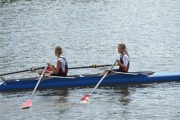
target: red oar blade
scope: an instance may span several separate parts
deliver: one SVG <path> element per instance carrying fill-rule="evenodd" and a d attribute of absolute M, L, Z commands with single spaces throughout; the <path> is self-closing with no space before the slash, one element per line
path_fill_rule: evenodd
<path fill-rule="evenodd" d="M 88 100 L 91 95 L 90 94 L 86 94 L 81 100 L 82 101 Z"/>
<path fill-rule="evenodd" d="M 30 99 L 28 100 L 23 104 L 21 108 L 24 109 L 28 109 L 30 106 L 31 108 L 32 102 Z"/>

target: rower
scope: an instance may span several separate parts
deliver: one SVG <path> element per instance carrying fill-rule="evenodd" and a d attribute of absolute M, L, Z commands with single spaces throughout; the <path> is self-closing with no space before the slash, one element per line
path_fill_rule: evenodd
<path fill-rule="evenodd" d="M 116 62 L 119 67 L 120 68 L 115 71 L 122 72 L 128 72 L 130 63 L 130 61 L 128 53 L 126 49 L 126 45 L 123 43 L 122 43 L 118 45 L 118 51 L 120 54 L 120 59 L 117 59 Z"/>
<path fill-rule="evenodd" d="M 130 61 L 128 53 L 126 49 L 126 45 L 123 43 L 122 43 L 118 45 L 118 51 L 120 54 L 120 58 L 116 60 L 115 60 L 117 64 L 119 67 L 119 69 L 114 69 L 111 71 L 122 72 L 128 72 L 130 63 Z M 104 75 L 107 71 L 108 70 L 105 71 L 98 76 L 100 76 Z"/>
<path fill-rule="evenodd" d="M 48 64 L 49 69 L 54 73 L 51 73 L 50 76 L 62 76 L 66 77 L 68 72 L 68 64 L 66 59 L 64 59 L 66 58 L 62 56 L 63 52 L 61 47 L 59 46 L 58 45 L 55 49 L 55 54 L 57 57 L 58 58 L 56 68 L 52 65 L 49 63 Z"/>

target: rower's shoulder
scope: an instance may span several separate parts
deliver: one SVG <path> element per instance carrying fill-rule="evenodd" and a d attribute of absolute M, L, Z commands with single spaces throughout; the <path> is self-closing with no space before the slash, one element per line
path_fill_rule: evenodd
<path fill-rule="evenodd" d="M 124 54 L 123 58 L 128 58 L 129 60 L 129 56 L 126 54 Z"/>

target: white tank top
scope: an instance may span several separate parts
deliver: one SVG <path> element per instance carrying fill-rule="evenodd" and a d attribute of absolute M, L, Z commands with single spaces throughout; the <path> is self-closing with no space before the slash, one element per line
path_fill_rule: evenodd
<path fill-rule="evenodd" d="M 59 59 L 58 57 L 58 61 L 62 62 L 61 63 L 61 68 L 64 72 L 65 71 L 66 61 L 65 61 L 63 56 L 62 55 Z"/>

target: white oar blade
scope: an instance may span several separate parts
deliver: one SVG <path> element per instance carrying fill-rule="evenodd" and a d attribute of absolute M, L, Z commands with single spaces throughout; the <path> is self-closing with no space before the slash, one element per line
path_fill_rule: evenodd
<path fill-rule="evenodd" d="M 23 104 L 21 108 L 23 109 L 27 109 L 31 107 L 32 103 L 32 101 L 30 99 L 28 100 Z"/>

